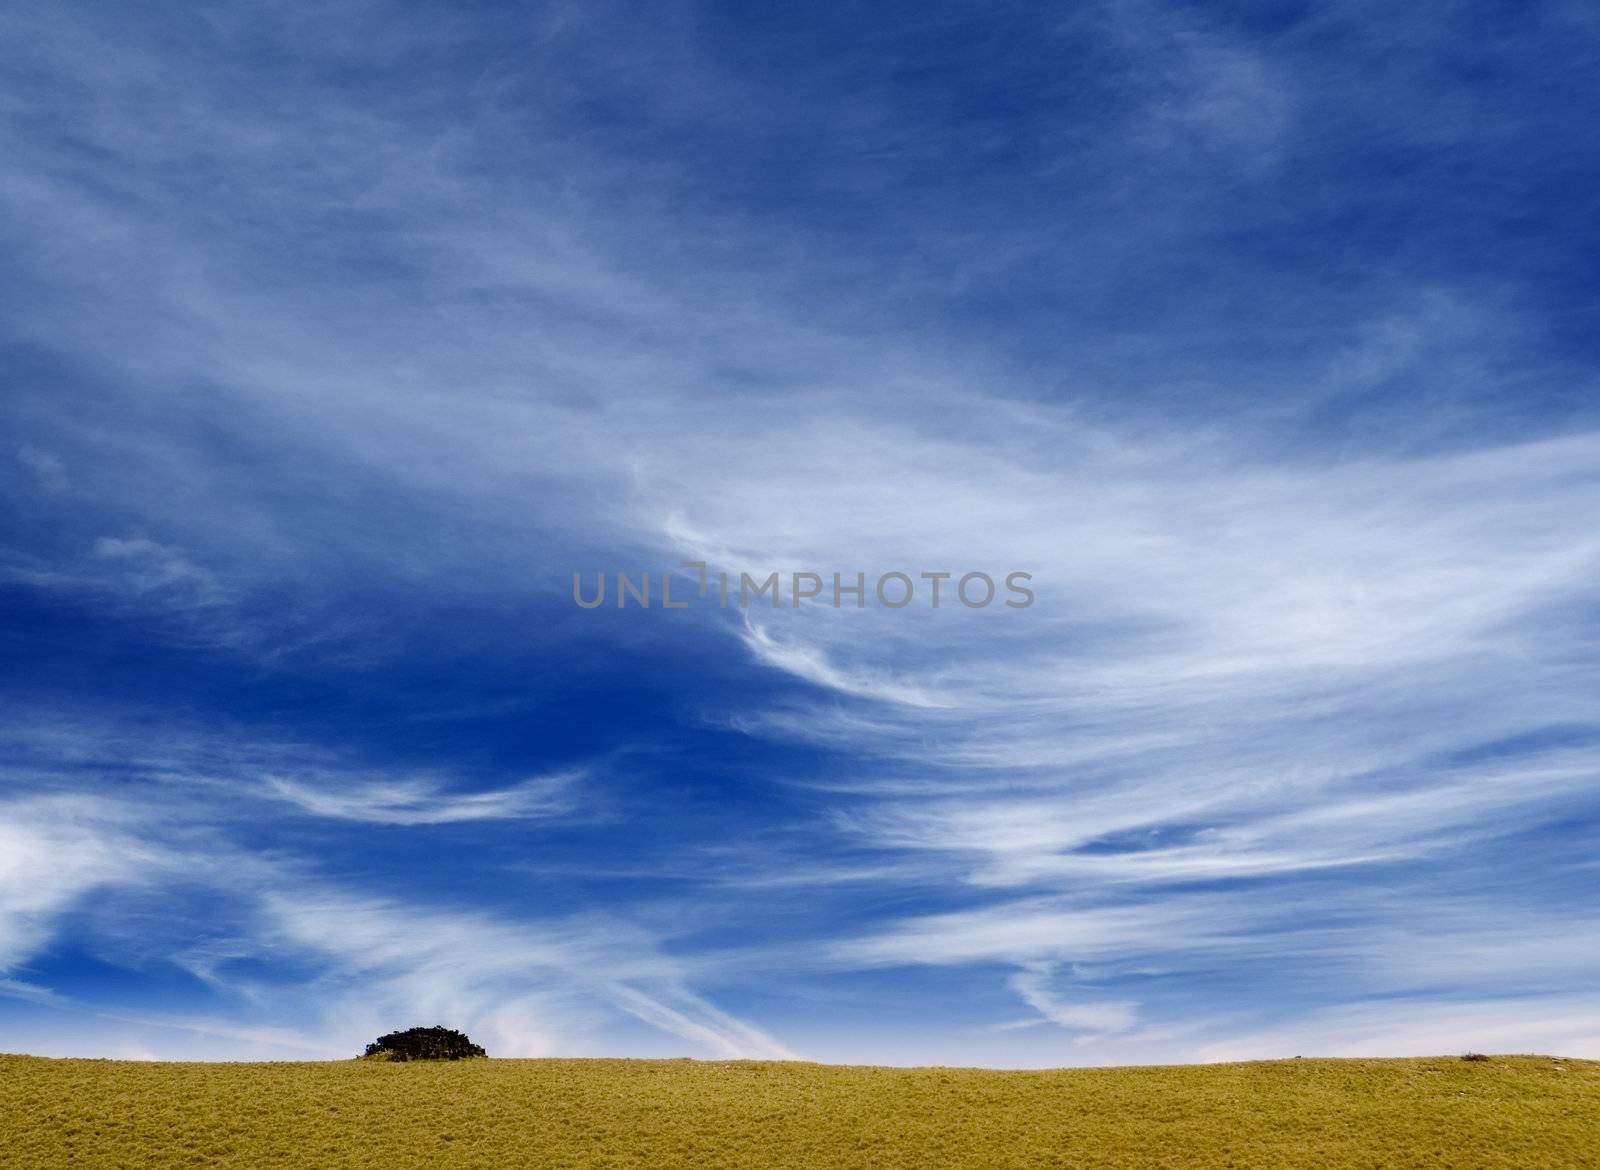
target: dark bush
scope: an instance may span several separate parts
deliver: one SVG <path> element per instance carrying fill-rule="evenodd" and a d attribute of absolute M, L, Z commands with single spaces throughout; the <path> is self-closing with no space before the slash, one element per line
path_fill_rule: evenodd
<path fill-rule="evenodd" d="M 1461 1060 L 1475 1062 L 1480 1062 L 1489 1061 L 1490 1057 L 1482 1053 L 1470 1052 L 1462 1056 Z"/>
<path fill-rule="evenodd" d="M 401 1032 L 393 1032 L 380 1037 L 366 1048 L 365 1057 L 395 1061 L 422 1060 L 455 1060 L 487 1056 L 485 1049 L 475 1044 L 463 1033 L 440 1026 L 432 1027 L 414 1027 Z"/>

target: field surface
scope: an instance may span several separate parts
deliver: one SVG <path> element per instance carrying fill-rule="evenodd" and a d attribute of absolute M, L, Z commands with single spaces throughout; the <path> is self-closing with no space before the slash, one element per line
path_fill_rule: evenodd
<path fill-rule="evenodd" d="M 711 1168 L 966 1167 L 1245 1168 L 1600 1168 L 1600 1063 L 1543 1058 L 1287 1061 L 1206 1066 L 1017 1072 L 843 1067 L 796 1063 L 491 1059 L 451 1064 L 325 1063 L 167 1064 L 0 1056 L 0 1164 L 8 1168 L 145 1166 Z"/>

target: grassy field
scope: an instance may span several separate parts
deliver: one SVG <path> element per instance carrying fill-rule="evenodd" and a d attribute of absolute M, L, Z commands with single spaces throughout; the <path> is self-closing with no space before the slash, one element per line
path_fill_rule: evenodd
<path fill-rule="evenodd" d="M 1600 1063 L 1543 1058 L 1287 1061 L 1208 1066 L 1011 1072 L 934 1068 L 906 1070 L 792 1063 L 563 1060 L 481 1060 L 451 1064 L 327 1063 L 163 1064 L 0 1056 L 0 1164 L 8 1168 L 150 1166 L 711 1168 L 982 1167 L 1343 1168 L 1506 1168 L 1510 1170 L 1600 1166 Z"/>

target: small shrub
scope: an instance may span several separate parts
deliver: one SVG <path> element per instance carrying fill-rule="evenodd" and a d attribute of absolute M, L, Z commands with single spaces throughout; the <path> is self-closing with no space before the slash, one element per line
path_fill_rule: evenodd
<path fill-rule="evenodd" d="M 1486 1062 L 1490 1060 L 1490 1057 L 1481 1053 L 1470 1052 L 1463 1055 L 1461 1059 L 1465 1061 L 1480 1062 Z"/>
<path fill-rule="evenodd" d="M 440 1026 L 430 1027 L 414 1027 L 404 1031 L 386 1034 L 367 1046 L 364 1055 L 365 1059 L 392 1061 L 427 1060 L 454 1060 L 487 1057 L 485 1049 L 474 1043 L 463 1033 Z"/>

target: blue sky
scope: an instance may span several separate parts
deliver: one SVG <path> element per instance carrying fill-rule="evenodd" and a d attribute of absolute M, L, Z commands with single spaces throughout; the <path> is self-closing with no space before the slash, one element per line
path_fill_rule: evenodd
<path fill-rule="evenodd" d="M 420 1022 L 460 1026 L 498 1055 L 678 1055 L 1023 1066 L 1485 1050 L 1600 1055 L 1600 721 L 1600 321 L 1598 16 L 1587 3 L 940 5 L 373 3 L 4 6 L 0 95 L 0 647 L 0 1049 L 54 1054 L 271 1059 L 349 1056 L 378 1033 Z M 1031 572 L 1032 607 L 577 608 L 571 573 L 675 571 L 674 594 L 693 595 L 692 560 L 723 572 Z"/>

